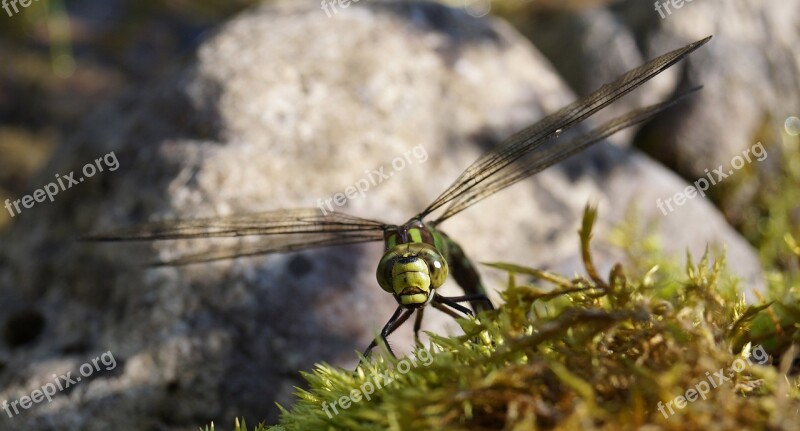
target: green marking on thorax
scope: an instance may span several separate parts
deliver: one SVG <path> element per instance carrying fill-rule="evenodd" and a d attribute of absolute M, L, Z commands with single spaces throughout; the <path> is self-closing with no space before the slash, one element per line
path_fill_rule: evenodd
<path fill-rule="evenodd" d="M 397 233 L 391 233 L 386 240 L 386 248 L 387 250 L 395 246 L 397 242 Z"/>
<path fill-rule="evenodd" d="M 450 240 L 438 232 L 437 230 L 430 226 L 426 226 L 433 239 L 433 246 L 447 259 L 449 249 L 448 244 L 453 240 Z M 408 243 L 422 243 L 426 242 L 423 238 L 422 231 L 418 228 L 411 228 L 407 230 L 408 236 Z M 390 232 L 385 239 L 385 249 L 388 250 L 402 243 L 397 232 Z"/>
<path fill-rule="evenodd" d="M 447 257 L 447 252 L 446 239 L 442 237 L 440 233 L 434 229 L 430 229 L 434 239 L 434 246 L 439 252 L 443 254 L 443 256 Z"/>
<path fill-rule="evenodd" d="M 421 243 L 422 241 L 422 235 L 419 229 L 415 228 L 413 228 L 408 231 L 412 243 Z"/>

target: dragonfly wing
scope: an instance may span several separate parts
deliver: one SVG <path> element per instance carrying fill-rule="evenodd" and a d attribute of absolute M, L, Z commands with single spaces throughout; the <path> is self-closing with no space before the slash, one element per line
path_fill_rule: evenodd
<path fill-rule="evenodd" d="M 292 209 L 212 218 L 153 222 L 88 236 L 84 240 L 95 241 L 143 241 L 238 237 L 253 237 L 176 257 L 157 262 L 152 265 L 178 265 L 273 253 L 296 251 L 304 249 L 382 240 L 386 224 L 341 213 L 326 214 L 317 209 Z"/>
<path fill-rule="evenodd" d="M 88 236 L 83 239 L 91 241 L 143 241 L 177 239 L 191 239 L 217 237 L 231 237 L 261 235 L 331 233 L 382 232 L 387 225 L 383 223 L 340 213 L 326 214 L 315 208 L 290 209 L 248 214 L 199 219 L 165 221 L 153 222 Z"/>
<path fill-rule="evenodd" d="M 463 196 L 473 189 L 496 175 L 549 140 L 557 137 L 561 132 L 574 126 L 668 68 L 710 40 L 711 36 L 653 59 L 641 66 L 626 73 L 615 81 L 604 85 L 594 92 L 548 116 L 535 124 L 513 135 L 494 149 L 486 153 L 464 171 L 449 188 L 445 191 L 418 216 L 422 217 Z"/>
<path fill-rule="evenodd" d="M 550 139 L 547 146 L 538 151 L 529 154 L 511 167 L 502 171 L 479 185 L 470 189 L 452 201 L 451 205 L 433 223 L 438 224 L 485 198 L 503 189 L 535 174 L 575 154 L 623 129 L 648 121 L 663 111 L 673 106 L 702 87 L 697 87 L 669 101 L 637 109 L 614 119 L 584 134 L 569 140 Z"/>
<path fill-rule="evenodd" d="M 370 231 L 366 232 L 327 232 L 304 234 L 280 234 L 263 237 L 258 237 L 252 242 L 241 241 L 233 244 L 215 246 L 206 250 L 164 259 L 150 264 L 150 266 L 170 266 L 183 265 L 243 257 L 297 251 L 312 248 L 319 248 L 329 246 L 352 244 L 366 242 L 379 241 L 383 239 L 383 231 Z"/>

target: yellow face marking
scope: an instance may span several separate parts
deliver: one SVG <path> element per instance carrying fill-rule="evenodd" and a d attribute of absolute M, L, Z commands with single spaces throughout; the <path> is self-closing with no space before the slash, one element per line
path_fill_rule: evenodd
<path fill-rule="evenodd" d="M 413 295 L 404 295 L 400 296 L 401 303 L 404 305 L 419 304 L 425 303 L 428 297 L 424 294 L 415 294 Z"/>
<path fill-rule="evenodd" d="M 428 274 L 429 270 L 427 266 L 424 261 L 420 259 L 417 259 L 413 261 L 408 263 L 403 263 L 399 262 L 395 264 L 392 268 L 392 277 L 394 278 L 399 276 L 404 273 L 422 273 L 426 275 Z"/>
<path fill-rule="evenodd" d="M 429 292 L 430 280 L 427 274 L 416 272 L 405 272 L 393 278 L 393 287 L 396 294 L 403 294 L 425 292 Z"/>
<path fill-rule="evenodd" d="M 402 305 L 423 304 L 428 300 L 431 282 L 427 265 L 422 259 L 416 259 L 410 262 L 397 262 L 392 268 L 392 287 Z M 413 256 L 413 253 L 407 252 L 404 257 Z"/>

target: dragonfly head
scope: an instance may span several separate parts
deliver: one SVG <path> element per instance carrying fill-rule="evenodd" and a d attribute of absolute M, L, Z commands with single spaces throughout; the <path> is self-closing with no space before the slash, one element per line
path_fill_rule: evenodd
<path fill-rule="evenodd" d="M 385 253 L 378 266 L 377 273 L 377 279 L 382 289 L 394 295 L 399 304 L 407 308 L 416 308 L 426 305 L 433 297 L 432 293 L 445 282 L 448 274 L 448 266 L 444 258 L 433 246 L 423 243 L 410 243 L 394 246 Z"/>

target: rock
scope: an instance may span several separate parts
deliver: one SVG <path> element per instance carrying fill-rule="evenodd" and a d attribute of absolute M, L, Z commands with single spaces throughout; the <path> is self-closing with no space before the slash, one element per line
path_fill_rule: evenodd
<path fill-rule="evenodd" d="M 650 37 L 640 39 L 640 45 L 647 47 L 647 53 L 656 52 L 682 40 L 690 40 L 699 34 L 714 34 L 714 39 L 707 50 L 692 59 L 686 72 L 686 81 L 704 85 L 703 95 L 686 110 L 676 110 L 660 119 L 645 130 L 640 138 L 648 152 L 666 163 L 686 178 L 695 179 L 720 165 L 729 170 L 734 157 L 750 149 L 765 137 L 765 129 L 779 137 L 786 117 L 797 114 L 797 101 L 800 94 L 800 52 L 797 48 L 800 7 L 800 1 L 795 0 L 782 3 L 780 7 L 760 2 L 711 0 L 707 2 L 696 1 L 685 5 L 660 21 L 660 30 Z M 633 1 L 625 4 L 634 9 Z"/>
<path fill-rule="evenodd" d="M 1 424 L 1 428 L 37 430 L 59 428 L 88 430 L 195 429 L 211 420 L 228 425 L 234 416 L 274 421 L 278 412 L 272 401 L 290 404 L 300 371 L 322 361 L 349 367 L 397 305 L 379 289 L 373 275 L 383 247 L 377 243 L 180 267 L 142 268 L 139 264 L 153 257 L 209 246 L 212 242 L 105 245 L 78 243 L 73 239 L 86 233 L 150 220 L 236 214 L 290 207 L 312 207 L 383 167 L 394 174 L 336 211 L 398 223 L 422 209 L 482 152 L 515 131 L 574 99 L 543 57 L 503 21 L 474 18 L 459 10 L 429 3 L 355 3 L 330 18 L 314 3 L 252 9 L 223 26 L 201 46 L 195 62 L 159 86 L 124 97 L 90 115 L 29 188 L 34 190 L 99 158 L 106 170 L 17 215 L 0 254 L 0 319 L 8 335 L 0 347 L 0 399 L 15 400 L 50 380 L 106 353 L 114 356 L 116 366 L 99 368 L 91 378 Z M 686 187 L 678 178 L 636 151 L 603 145 L 485 201 L 448 221 L 444 227 L 476 261 L 504 261 L 580 272 L 577 229 L 583 207 L 590 198 L 600 201 L 599 237 L 617 222 L 634 196 L 651 215 L 656 199 L 670 196 Z M 733 269 L 755 286 L 761 273 L 754 253 L 706 201 L 696 198 L 660 221 L 672 252 L 688 247 L 698 256 L 708 241 L 727 245 Z M 424 328 L 441 333 L 456 330 L 449 317 L 430 311 Z M 412 328 L 404 327 L 392 340 L 400 350 L 408 350 Z M 484 269 L 487 284 L 496 290 L 504 286 L 504 275 Z M 604 271 L 621 256 L 598 245 Z M 43 321 L 39 331 L 21 330 L 24 322 Z M 403 169 L 390 167 L 396 159 L 405 160 Z M 113 154 L 119 168 L 104 162 Z"/>
<path fill-rule="evenodd" d="M 786 118 L 797 114 L 796 102 L 800 92 L 800 52 L 797 48 L 798 15 L 800 11 L 800 1 L 794 0 L 782 3 L 781 7 L 762 2 L 712 0 L 680 2 L 681 8 L 671 6 L 657 11 L 653 2 L 627 0 L 615 3 L 613 7 L 588 9 L 576 12 L 564 11 L 534 15 L 526 27 L 526 33 L 550 60 L 579 94 L 587 94 L 596 86 L 630 67 L 630 62 L 655 56 L 672 48 L 712 34 L 714 38 L 705 48 L 690 57 L 683 72 L 678 68 L 665 75 L 659 90 L 643 89 L 639 94 L 649 103 L 681 88 L 702 84 L 705 90 L 694 102 L 654 120 L 637 138 L 637 145 L 693 182 L 721 164 L 730 166 L 732 158 L 752 147 L 768 132 L 779 137 Z"/>

